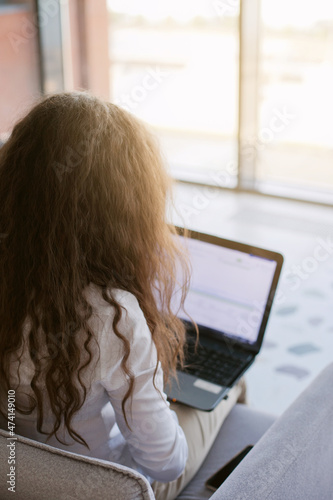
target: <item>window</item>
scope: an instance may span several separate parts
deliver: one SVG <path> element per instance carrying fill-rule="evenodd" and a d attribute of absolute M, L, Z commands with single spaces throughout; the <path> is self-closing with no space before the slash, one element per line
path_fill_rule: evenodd
<path fill-rule="evenodd" d="M 333 112 L 333 101 L 330 95 L 333 85 L 333 4 L 324 0 L 314 3 L 301 1 L 249 0 L 241 2 L 241 9 L 237 0 L 174 0 L 161 3 L 148 0 L 108 0 L 110 16 L 110 98 L 152 125 L 160 140 L 173 174 L 178 179 L 331 203 L 333 199 L 333 128 L 330 123 Z"/>
<path fill-rule="evenodd" d="M 0 106 L 0 138 L 8 135 L 13 124 L 39 93 L 86 88 L 98 95 L 116 102 L 150 124 L 159 139 L 173 177 L 181 180 L 333 204 L 333 100 L 330 95 L 333 85 L 333 3 L 326 0 L 317 0 L 315 4 L 301 0 L 190 0 L 159 2 L 152 0 L 24 0 L 2 2 L 0 6 L 0 79 L 2 98 Z"/>
<path fill-rule="evenodd" d="M 181 179 L 209 183 L 214 182 L 214 176 L 224 165 L 231 164 L 234 170 L 227 180 L 230 186 L 236 186 L 238 111 L 238 27 L 239 7 L 234 5 L 222 13 L 219 2 L 194 0 L 170 0 L 166 2 L 110 0 L 108 4 L 110 9 L 111 99 L 152 125 L 159 138 L 174 176 Z"/>
<path fill-rule="evenodd" d="M 258 136 L 263 142 L 258 148 L 256 176 L 261 190 L 268 192 L 279 192 L 306 198 L 333 201 L 333 129 L 332 123 L 333 111 L 332 91 L 333 87 L 333 3 L 325 0 L 318 0 L 314 3 L 300 0 L 286 1 L 262 0 L 259 65 Z"/>

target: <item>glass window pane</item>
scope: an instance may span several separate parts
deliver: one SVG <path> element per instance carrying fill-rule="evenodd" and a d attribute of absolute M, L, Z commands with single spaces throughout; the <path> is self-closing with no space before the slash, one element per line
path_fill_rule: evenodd
<path fill-rule="evenodd" d="M 279 0 L 262 0 L 261 8 L 262 27 L 260 53 L 260 91 L 258 135 L 256 139 L 257 161 L 257 179 L 278 192 L 288 188 L 291 195 L 295 193 L 301 196 L 302 190 L 321 192 L 318 199 L 324 200 L 324 194 L 333 190 L 333 128 L 331 123 L 333 114 L 332 90 L 333 86 L 333 3 L 326 0 L 317 0 L 315 4 L 301 0 Z"/>
<path fill-rule="evenodd" d="M 238 105 L 238 27 L 239 5 L 234 0 L 209 2 L 205 0 L 188 0 L 163 2 L 126 0 L 109 0 L 110 20 L 111 96 L 113 101 L 126 108 L 151 125 L 159 137 L 162 147 L 174 175 L 178 178 L 232 186 L 236 184 L 236 168 L 231 172 L 230 163 L 236 164 L 237 155 Z M 211 172 L 223 172 L 219 177 Z M 222 175 L 227 170 L 230 175 Z"/>

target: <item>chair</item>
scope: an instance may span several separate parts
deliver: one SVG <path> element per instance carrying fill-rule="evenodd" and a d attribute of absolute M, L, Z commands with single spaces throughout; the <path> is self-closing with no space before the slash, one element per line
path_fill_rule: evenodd
<path fill-rule="evenodd" d="M 333 397 L 330 385 L 333 375 L 333 364 L 325 369 L 277 421 L 271 416 L 239 404 L 234 407 L 225 421 L 210 452 L 198 473 L 178 497 L 178 500 L 196 500 L 210 498 L 214 500 L 299 500 L 315 499 L 328 500 L 333 498 L 333 480 L 330 473 L 333 462 Z M 0 499 L 13 498 L 5 479 L 10 471 L 8 462 L 9 450 L 8 444 L 15 441 L 15 485 L 15 499 L 23 500 L 154 500 L 154 495 L 147 480 L 140 474 L 126 467 L 105 461 L 86 457 L 59 449 L 19 436 L 13 441 L 8 432 L 0 429 L 0 469 L 2 478 L 0 482 Z M 234 455 L 248 444 L 255 444 L 254 448 L 214 495 L 204 487 L 205 480 Z"/>

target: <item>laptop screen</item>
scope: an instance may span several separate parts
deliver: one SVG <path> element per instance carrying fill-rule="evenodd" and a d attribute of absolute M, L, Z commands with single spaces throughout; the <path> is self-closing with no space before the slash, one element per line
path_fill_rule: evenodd
<path fill-rule="evenodd" d="M 277 265 L 277 261 L 250 253 L 251 247 L 246 251 L 221 246 L 196 239 L 180 237 L 185 247 L 189 250 L 192 267 L 192 273 L 190 287 L 183 310 L 177 314 L 182 319 L 187 320 L 191 318 L 199 325 L 221 332 L 232 339 L 252 344 L 257 341 L 265 311 Z"/>

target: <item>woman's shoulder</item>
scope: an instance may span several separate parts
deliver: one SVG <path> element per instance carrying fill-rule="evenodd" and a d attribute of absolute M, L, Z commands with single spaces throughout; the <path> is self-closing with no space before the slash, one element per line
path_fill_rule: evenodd
<path fill-rule="evenodd" d="M 107 295 L 115 301 L 121 307 L 121 317 L 119 324 L 127 327 L 126 329 L 130 328 L 138 323 L 146 322 L 138 301 L 135 295 L 125 290 L 119 289 L 114 289 L 106 291 Z M 91 283 L 85 290 L 85 297 L 93 309 L 93 316 L 109 320 L 113 320 L 116 310 L 115 306 L 114 306 L 104 298 L 101 287 Z"/>
<path fill-rule="evenodd" d="M 106 294 L 111 298 L 115 300 L 121 307 L 141 311 L 138 301 L 134 294 L 122 289 L 107 289 Z M 87 287 L 84 292 L 85 296 L 90 304 L 101 309 L 105 308 L 106 309 L 112 307 L 110 303 L 103 296 L 102 288 L 94 283 L 90 283 Z"/>
<path fill-rule="evenodd" d="M 106 300 L 104 298 L 101 289 L 95 285 L 89 285 L 86 295 L 87 299 L 93 307 L 93 313 L 90 319 L 90 324 L 91 328 L 94 332 L 99 345 L 101 372 L 101 378 L 109 380 L 112 374 L 117 371 L 120 380 L 124 380 L 120 364 L 124 353 L 124 339 L 128 340 L 130 347 L 130 353 L 128 361 L 128 366 L 136 373 L 152 367 L 154 368 L 156 364 L 156 352 L 150 331 L 143 313 L 139 305 L 137 298 L 131 293 L 125 290 L 115 289 L 109 291 L 113 298 L 119 305 L 121 309 L 121 318 L 114 324 L 116 308 Z M 113 378 L 113 389 L 118 385 Z M 118 333 L 115 333 L 115 325 Z"/>

